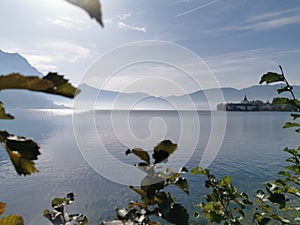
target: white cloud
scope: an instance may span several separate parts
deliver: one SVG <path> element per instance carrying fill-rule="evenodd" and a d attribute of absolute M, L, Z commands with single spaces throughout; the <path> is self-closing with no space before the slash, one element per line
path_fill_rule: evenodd
<path fill-rule="evenodd" d="M 70 42 L 60 41 L 42 41 L 38 44 L 28 46 L 13 42 L 3 42 L 0 44 L 0 48 L 7 52 L 17 52 L 23 56 L 28 60 L 30 64 L 39 70 L 43 73 L 60 69 L 65 65 L 69 63 L 75 63 L 79 61 L 88 57 L 93 54 L 91 50 L 87 48 Z M 39 49 L 37 50 L 31 50 L 33 49 Z"/>
<path fill-rule="evenodd" d="M 133 26 L 126 24 L 122 22 L 118 22 L 118 27 L 122 29 L 128 29 L 136 31 L 140 31 L 141 32 L 146 33 L 146 29 L 145 27 L 141 27 Z"/>
<path fill-rule="evenodd" d="M 50 18 L 49 17 L 48 22 L 56 25 L 59 26 L 66 28 L 68 28 L 81 31 L 89 29 L 89 25 L 84 21 L 77 19 L 70 18 L 68 17 L 61 16 L 54 18 Z"/>
<path fill-rule="evenodd" d="M 105 19 L 104 22 L 106 24 L 116 24 L 119 28 L 124 29 L 129 29 L 134 31 L 138 31 L 141 32 L 146 33 L 146 28 L 142 26 L 138 26 L 128 25 L 130 24 L 123 22 L 125 21 L 134 15 L 142 14 L 146 12 L 147 11 L 144 11 L 140 12 L 135 12 L 137 13 L 131 12 L 125 13 L 118 15 L 115 16 L 110 18 Z"/>
<path fill-rule="evenodd" d="M 297 8 L 293 9 L 262 14 L 256 15 L 249 18 L 243 22 L 236 24 L 208 31 L 207 33 L 229 32 L 232 31 L 255 30 L 257 31 L 260 30 L 265 30 L 283 27 L 289 25 L 297 24 L 300 23 L 300 15 L 299 17 L 300 8 Z"/>

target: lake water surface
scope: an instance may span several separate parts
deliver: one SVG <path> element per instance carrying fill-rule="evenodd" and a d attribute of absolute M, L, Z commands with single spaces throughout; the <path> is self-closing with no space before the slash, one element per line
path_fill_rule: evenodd
<path fill-rule="evenodd" d="M 299 138 L 296 133 L 291 130 L 281 129 L 285 122 L 290 120 L 289 113 L 281 112 L 218 112 L 209 112 L 201 111 L 196 113 L 197 119 L 192 112 L 150 111 L 115 112 L 107 111 L 85 112 L 78 113 L 72 118 L 72 110 L 15 110 L 11 112 L 17 118 L 12 121 L 0 121 L 1 130 L 7 130 L 11 133 L 32 138 L 41 145 L 41 155 L 36 165 L 40 172 L 30 176 L 22 177 L 17 175 L 4 149 L 0 149 L 0 200 L 7 203 L 7 214 L 14 213 L 23 215 L 27 224 L 50 224 L 42 215 L 44 209 L 51 208 L 50 203 L 53 197 L 61 197 L 70 192 L 75 192 L 75 202 L 66 210 L 70 212 L 87 214 L 91 225 L 95 225 L 106 219 L 113 219 L 115 215 L 114 209 L 118 207 L 124 207 L 132 200 L 137 200 L 138 196 L 129 189 L 126 182 L 136 182 L 138 176 L 124 168 L 131 167 L 132 171 L 137 170 L 132 165 L 140 161 L 132 155 L 126 157 L 125 152 L 127 148 L 141 147 L 150 151 L 160 140 L 167 139 L 180 144 L 177 151 L 166 166 L 171 166 L 177 169 L 183 166 L 190 168 L 198 166 L 210 141 L 222 143 L 210 168 L 215 175 L 220 176 L 232 175 L 234 184 L 242 191 L 246 191 L 254 194 L 255 190 L 262 187 L 263 182 L 273 179 L 277 172 L 285 165 L 284 160 L 289 156 L 282 151 L 287 146 L 296 148 L 299 144 Z M 204 187 L 202 177 L 185 174 L 190 182 L 190 189 L 191 195 L 187 196 L 178 189 L 170 189 L 178 195 L 177 200 L 193 211 L 193 207 L 207 191 Z M 215 129 L 212 135 L 212 124 L 218 122 L 223 123 L 225 118 L 226 126 L 224 140 L 222 130 Z M 109 162 L 101 157 L 103 148 L 114 160 Z M 90 166 L 97 167 L 96 171 Z M 196 140 L 196 145 L 192 144 Z"/>

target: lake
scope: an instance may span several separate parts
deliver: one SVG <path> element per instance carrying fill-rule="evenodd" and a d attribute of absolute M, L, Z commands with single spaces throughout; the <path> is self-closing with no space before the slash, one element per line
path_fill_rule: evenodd
<path fill-rule="evenodd" d="M 147 111 L 115 111 L 76 112 L 72 117 L 72 110 L 11 110 L 17 119 L 10 121 L 0 121 L 2 130 L 7 130 L 11 133 L 32 138 L 39 143 L 41 154 L 36 164 L 40 172 L 30 176 L 22 177 L 18 176 L 6 152 L 1 147 L 0 154 L 0 200 L 7 203 L 8 209 L 6 215 L 13 213 L 23 215 L 27 224 L 51 224 L 42 215 L 44 209 L 51 209 L 51 200 L 55 197 L 63 197 L 70 192 L 75 192 L 75 202 L 67 208 L 67 212 L 87 214 L 91 225 L 95 225 L 106 219 L 113 219 L 115 215 L 114 209 L 118 207 L 124 207 L 132 200 L 138 200 L 139 196 L 129 189 L 128 185 L 138 183 L 143 174 L 132 165 L 140 161 L 132 155 L 126 156 L 125 152 L 127 148 L 141 147 L 150 152 L 160 140 L 169 139 L 179 144 L 178 150 L 163 167 L 172 167 L 176 169 L 185 166 L 191 169 L 199 164 L 208 165 L 214 174 L 221 177 L 228 175 L 233 176 L 233 182 L 240 190 L 254 194 L 256 189 L 262 188 L 265 181 L 272 180 L 285 164 L 284 160 L 289 156 L 282 150 L 286 147 L 298 147 L 299 136 L 291 130 L 281 128 L 286 121 L 290 120 L 289 113 L 283 112 L 215 112 L 201 111 L 197 112 Z M 178 196 L 176 200 L 192 210 L 190 216 L 194 215 L 193 206 L 209 191 L 204 188 L 203 177 L 186 174 L 190 184 L 190 195 L 186 196 L 181 190 L 171 189 Z"/>

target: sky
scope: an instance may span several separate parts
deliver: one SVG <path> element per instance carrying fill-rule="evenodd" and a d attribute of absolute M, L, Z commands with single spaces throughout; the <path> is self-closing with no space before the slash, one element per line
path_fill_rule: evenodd
<path fill-rule="evenodd" d="M 175 90 L 184 86 L 184 91 L 190 93 L 200 89 L 222 87 L 233 87 L 238 89 L 258 84 L 261 75 L 269 71 L 279 72 L 278 64 L 282 65 L 290 84 L 300 84 L 300 77 L 298 73 L 300 64 L 300 1 L 296 0 L 165 0 L 101 0 L 105 28 L 102 28 L 81 9 L 61 0 L 1 0 L 0 5 L 0 49 L 7 52 L 17 52 L 26 58 L 32 65 L 45 74 L 50 71 L 55 71 L 65 75 L 73 84 L 87 83 L 92 86 L 97 86 L 97 82 L 103 82 L 105 75 L 100 71 L 87 78 L 86 74 L 92 66 L 112 51 L 118 52 L 119 47 L 131 43 L 149 40 L 160 41 L 168 46 L 172 45 L 197 55 L 206 67 L 205 71 L 195 67 L 193 76 L 198 80 L 203 80 L 202 86 L 196 85 L 180 69 L 182 65 L 191 64 L 170 48 L 157 48 L 157 53 L 178 62 L 178 67 L 158 62 L 129 65 L 124 68 L 116 68 L 116 72 L 105 85 L 104 89 L 129 92 L 145 92 L 150 94 L 163 96 L 181 94 Z M 130 49 L 111 60 L 116 62 L 124 58 L 130 58 L 134 57 Z M 216 82 L 212 82 L 207 76 L 215 76 Z M 148 54 L 142 51 L 141 55 Z"/>

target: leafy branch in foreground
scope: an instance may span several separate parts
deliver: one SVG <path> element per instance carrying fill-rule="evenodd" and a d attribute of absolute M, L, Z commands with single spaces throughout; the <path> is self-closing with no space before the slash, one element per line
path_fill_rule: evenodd
<path fill-rule="evenodd" d="M 52 207 L 55 209 L 51 211 L 47 209 L 44 210 L 44 217 L 45 217 L 54 225 L 63 225 L 67 224 L 80 225 L 88 225 L 88 220 L 86 216 L 81 214 L 69 214 L 65 212 L 65 207 L 70 204 L 74 201 L 74 195 L 73 193 L 69 193 L 66 197 L 62 198 L 56 198 L 52 200 Z"/>
<path fill-rule="evenodd" d="M 69 83 L 63 76 L 56 73 L 50 73 L 45 76 L 41 78 L 37 76 L 25 76 L 17 73 L 13 73 L 8 75 L 0 75 L 0 90 L 13 89 L 21 89 L 46 93 L 64 96 L 65 97 L 74 98 L 80 91 Z M 19 175 L 29 175 L 32 173 L 39 171 L 35 168 L 33 160 L 37 160 L 37 156 L 40 155 L 39 148 L 38 144 L 32 140 L 21 136 L 16 136 L 11 134 L 6 131 L 0 131 L 0 142 L 7 152 L 16 170 Z M 0 102 L 0 119 L 14 119 L 13 115 L 7 114 L 2 102 Z"/>
<path fill-rule="evenodd" d="M 211 174 L 209 169 L 202 169 L 201 167 L 197 167 L 192 170 L 192 174 L 198 174 L 206 176 L 205 187 L 213 189 L 211 193 L 205 196 L 207 203 L 200 203 L 196 206 L 202 209 L 206 217 L 210 222 L 214 223 L 219 223 L 224 222 L 224 224 L 232 224 L 239 225 L 245 216 L 245 212 L 244 210 L 246 205 L 251 205 L 253 204 L 246 193 L 239 193 L 237 188 L 232 185 L 232 178 L 229 176 L 227 176 L 222 179 L 218 179 L 213 175 Z M 201 213 L 196 213 L 195 216 L 197 217 L 201 216 Z"/>
<path fill-rule="evenodd" d="M 165 140 L 158 144 L 154 149 L 152 157 L 153 157 L 153 161 L 151 164 L 148 152 L 138 148 L 126 151 L 126 155 L 134 154 L 143 161 L 135 165 L 147 175 L 142 179 L 140 187 L 129 187 L 141 196 L 141 201 L 131 202 L 127 208 L 117 209 L 117 219 L 109 222 L 103 222 L 102 225 L 119 224 L 150 225 L 159 225 L 160 223 L 155 221 L 151 221 L 151 216 L 157 216 L 164 219 L 169 222 L 178 225 L 188 225 L 189 217 L 187 210 L 181 205 L 175 202 L 176 199 L 168 192 L 163 189 L 170 185 L 175 185 L 188 194 L 189 192 L 187 179 L 180 177 L 183 173 L 187 172 L 187 168 L 182 168 L 179 172 L 174 172 L 170 167 L 165 171 L 158 170 L 157 164 L 164 162 L 167 162 L 168 158 L 172 155 L 177 148 L 177 145 L 172 143 L 170 140 Z"/>

